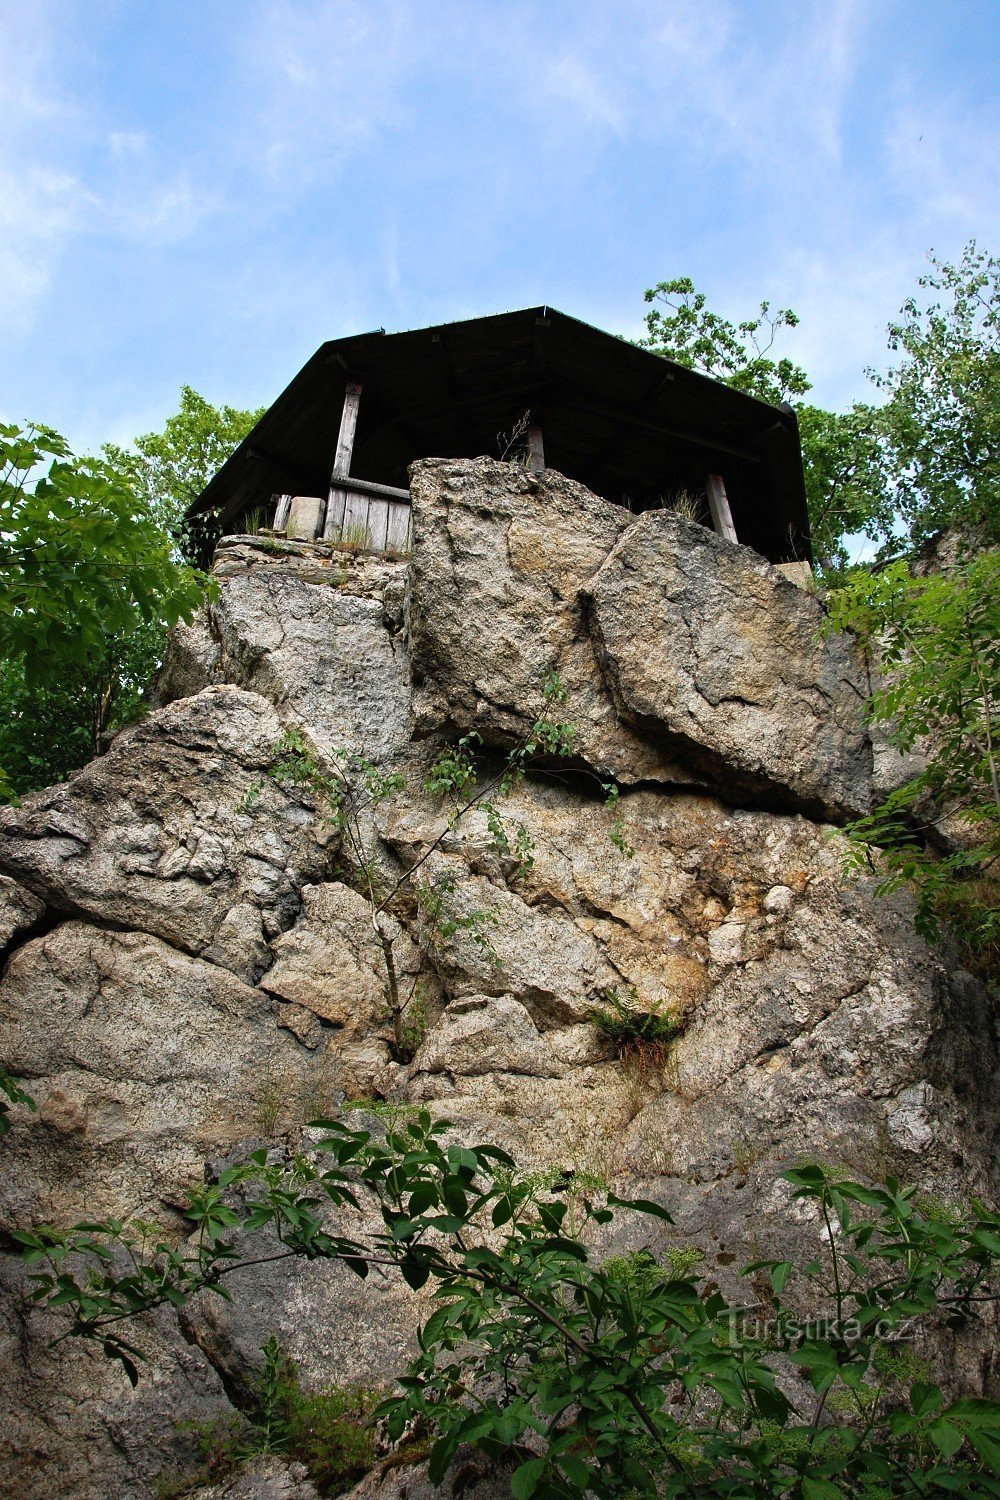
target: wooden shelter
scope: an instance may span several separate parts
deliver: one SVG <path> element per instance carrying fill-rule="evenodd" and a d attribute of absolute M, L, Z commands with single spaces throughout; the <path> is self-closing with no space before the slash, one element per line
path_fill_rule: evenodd
<path fill-rule="evenodd" d="M 409 547 L 408 466 L 419 457 L 519 456 L 537 472 L 552 467 L 609 500 L 639 510 L 676 502 L 678 496 L 718 531 L 757 550 L 775 563 L 812 560 L 797 421 L 789 406 L 774 407 L 550 308 L 539 307 L 394 334 L 379 331 L 325 342 L 285 389 L 191 507 L 190 518 L 214 531 L 237 529 L 251 514 L 282 531 L 401 553 Z"/>

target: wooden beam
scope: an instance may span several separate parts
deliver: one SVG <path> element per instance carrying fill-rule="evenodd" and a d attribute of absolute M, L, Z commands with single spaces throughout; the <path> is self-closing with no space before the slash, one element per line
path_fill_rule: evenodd
<path fill-rule="evenodd" d="M 654 435 L 674 438 L 690 445 L 740 458 L 755 464 L 759 462 L 759 456 L 744 446 L 739 446 L 702 435 L 691 430 L 663 423 L 644 420 L 639 416 L 627 412 L 619 414 L 617 419 L 624 430 L 642 431 Z M 607 418 L 608 412 L 607 408 L 587 399 L 576 392 L 561 392 L 560 404 L 569 407 L 586 414 Z"/>
<path fill-rule="evenodd" d="M 707 494 L 713 527 L 719 535 L 732 542 L 738 542 L 738 538 L 732 517 L 727 494 L 722 476 L 715 474 L 709 474 L 707 480 Z"/>
<path fill-rule="evenodd" d="M 332 474 L 334 478 L 346 477 L 349 473 L 358 416 L 362 386 L 355 382 L 348 382 L 346 387 L 338 437 L 336 453 Z"/>
<path fill-rule="evenodd" d="M 341 481 L 340 488 L 377 498 L 401 501 L 409 503 L 410 493 L 408 489 L 360 479 L 350 475 Z"/>
<path fill-rule="evenodd" d="M 542 427 L 536 422 L 532 422 L 528 428 L 528 456 L 530 469 L 533 474 L 540 475 L 544 473 L 545 469 L 544 449 Z"/>
<path fill-rule="evenodd" d="M 293 497 L 291 494 L 281 494 L 277 496 L 277 501 L 273 523 L 273 530 L 278 531 L 284 530 L 290 514 Z"/>
<path fill-rule="evenodd" d="M 611 436 L 599 460 L 593 487 L 599 493 L 606 474 L 614 467 L 627 447 L 629 440 L 629 430 L 627 424 L 619 419 L 616 423 Z M 644 417 L 667 385 L 673 382 L 674 376 L 672 371 L 667 370 L 656 377 L 646 388 L 645 392 L 632 408 L 630 415 L 633 422 Z"/>
<path fill-rule="evenodd" d="M 345 390 L 336 450 L 322 531 L 324 537 L 329 538 L 343 531 L 350 502 L 347 491 L 336 482 L 349 476 L 362 387 L 359 382 L 348 381 Z"/>

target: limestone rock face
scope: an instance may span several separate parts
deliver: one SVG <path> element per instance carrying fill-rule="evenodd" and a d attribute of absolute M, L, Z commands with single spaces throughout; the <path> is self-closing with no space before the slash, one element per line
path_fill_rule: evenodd
<path fill-rule="evenodd" d="M 865 723 L 866 675 L 847 638 L 821 639 L 823 611 L 810 593 L 786 580 L 762 558 L 667 510 L 647 512 L 624 534 L 585 590 L 598 658 L 621 716 L 663 737 L 716 784 L 775 805 L 788 804 L 822 815 L 849 817 L 868 810 L 871 799 L 872 754 Z"/>
<path fill-rule="evenodd" d="M 225 585 L 219 598 L 190 625 L 177 628 L 176 643 L 157 684 L 157 701 L 186 696 L 213 683 L 234 683 L 271 700 L 283 719 L 308 726 L 315 747 L 326 753 L 342 747 L 362 751 L 370 761 L 382 761 L 406 740 L 410 707 L 408 657 L 402 629 L 406 566 L 380 557 L 339 552 L 321 543 L 313 545 L 268 540 L 265 547 L 249 538 L 221 542 L 214 572 Z"/>
<path fill-rule="evenodd" d="M 558 671 L 569 693 L 566 717 L 573 721 L 579 751 L 596 770 L 621 780 L 691 780 L 691 773 L 673 765 L 670 756 L 620 723 L 597 672 L 579 594 L 635 518 L 553 471 L 537 477 L 518 467 L 483 459 L 472 462 L 429 460 L 414 465 L 412 480 L 414 550 L 409 583 L 409 622 L 418 732 L 477 729 L 487 741 L 509 741 L 523 735 L 544 706 L 541 683 L 553 671 Z"/>
<path fill-rule="evenodd" d="M 1000 1042 L 993 999 L 947 946 L 931 950 L 915 935 L 906 896 L 878 900 L 866 882 L 845 880 L 836 824 L 870 802 L 872 754 L 860 703 L 868 687 L 848 641 L 820 639 L 821 606 L 756 556 L 664 511 L 636 517 L 560 477 L 487 461 L 426 460 L 413 471 L 414 553 L 409 563 L 266 538 L 228 538 L 218 552 L 219 596 L 192 625 L 175 631 L 152 713 L 71 780 L 0 814 L 0 1057 L 39 1105 L 12 1109 L 0 1201 L 7 1225 L 142 1214 L 172 1243 L 184 1241 L 186 1192 L 264 1146 L 275 1161 L 314 1142 L 306 1122 L 370 1098 L 426 1108 L 453 1122 L 454 1139 L 500 1143 L 530 1169 L 592 1170 L 619 1191 L 664 1202 L 676 1218 L 670 1242 L 697 1244 L 724 1292 L 740 1295 L 732 1267 L 763 1256 L 813 1258 L 820 1229 L 793 1207 L 779 1171 L 807 1152 L 874 1179 L 893 1173 L 949 1197 L 990 1194 L 1000 1133 Z M 428 1301 L 380 1266 L 362 1283 L 341 1265 L 265 1259 L 282 1248 L 260 1231 L 252 1265 L 230 1278 L 231 1303 L 211 1296 L 142 1322 L 134 1335 L 150 1358 L 136 1387 L 79 1341 L 50 1346 L 65 1324 L 24 1304 L 24 1268 L 4 1240 L 0 1401 L 13 1415 L 0 1440 L 0 1493 L 31 1499 L 139 1500 L 182 1473 L 196 1483 L 194 1438 L 174 1421 L 230 1420 L 249 1405 L 268 1337 L 280 1340 L 310 1390 L 338 1380 L 388 1385 L 406 1363 Z M 459 734 L 480 733 L 485 787 L 543 709 L 542 682 L 557 671 L 566 695 L 548 709 L 573 729 L 573 756 L 537 761 L 499 804 L 507 848 L 481 809 L 462 814 L 424 785 L 435 756 Z M 401 791 L 355 802 L 346 834 L 318 782 L 276 774 L 276 755 L 290 728 L 331 776 L 345 750 L 404 780 Z M 593 1018 L 621 1001 L 674 1016 L 682 1034 L 642 1068 L 615 1055 Z M 200 1492 L 207 1499 L 309 1500 L 309 1477 L 273 1457 Z M 945 1354 L 949 1381 L 970 1393 L 1000 1385 L 995 1355 L 962 1334 Z M 376 1469 L 354 1500 L 412 1500 L 433 1493 L 422 1466 Z M 664 1231 L 620 1217 L 596 1250 L 664 1249 Z M 491 1497 L 509 1486 L 467 1456 L 441 1493 Z M 387 944 L 406 1036 L 394 1035 Z M 514 858 L 520 828 L 531 857 Z"/>
<path fill-rule="evenodd" d="M 44 904 L 8 877 L 0 875 L 0 952 L 5 951 L 14 940 L 20 938 L 37 922 L 44 912 Z"/>
<path fill-rule="evenodd" d="M 283 728 L 273 708 L 260 696 L 225 686 L 211 688 L 159 711 L 119 737 L 109 751 L 61 786 L 25 798 L 21 806 L 0 811 L 0 863 L 56 911 L 90 917 L 109 925 L 151 933 L 188 952 L 203 955 L 252 981 L 271 959 L 267 943 L 298 915 L 300 886 L 324 873 L 329 860 L 329 833 L 307 789 L 287 788 L 268 775 Z"/>
<path fill-rule="evenodd" d="M 268 993 L 246 985 L 225 969 L 184 955 L 150 934 L 108 931 L 72 920 L 16 951 L 8 966 L 0 993 L 0 1052 L 11 1071 L 24 1079 L 38 1106 L 38 1116 L 19 1116 L 11 1138 L 0 1193 L 4 1220 L 18 1225 L 104 1215 L 172 1218 L 204 1176 L 205 1159 L 249 1135 L 270 1137 L 285 1124 L 301 1125 L 322 1078 L 322 1060 L 279 1025 L 278 1006 Z"/>
<path fill-rule="evenodd" d="M 873 755 L 864 722 L 865 670 L 848 638 L 819 639 L 822 608 L 758 555 L 666 510 L 635 517 L 554 473 L 537 476 L 487 459 L 471 463 L 436 460 L 416 464 L 412 483 L 415 547 L 410 584 L 410 617 L 418 722 L 477 729 L 488 739 L 519 736 L 540 711 L 545 675 L 558 670 L 567 691 L 566 717 L 574 724 L 577 751 L 594 771 L 626 783 L 645 780 L 715 786 L 740 799 L 842 819 L 870 808 Z"/>
<path fill-rule="evenodd" d="M 192 1500 L 319 1500 L 318 1492 L 309 1479 L 304 1466 L 300 1464 L 289 1464 L 279 1457 L 271 1455 L 252 1459 L 236 1473 L 215 1484 L 189 1492 Z"/>
<path fill-rule="evenodd" d="M 71 1339 L 54 1345 L 50 1341 L 64 1331 L 58 1321 L 31 1308 L 24 1271 L 14 1256 L 0 1255 L 0 1382 L 4 1416 L 0 1429 L 0 1494 L 13 1500 L 29 1497 L 111 1497 L 133 1500 L 156 1496 L 160 1484 L 194 1471 L 200 1462 L 194 1424 L 230 1419 L 233 1411 L 217 1374 L 203 1354 L 184 1340 L 171 1313 L 159 1312 L 130 1330 L 130 1342 L 146 1356 L 142 1378 L 134 1391 L 118 1366 L 107 1361 L 98 1347 Z"/>

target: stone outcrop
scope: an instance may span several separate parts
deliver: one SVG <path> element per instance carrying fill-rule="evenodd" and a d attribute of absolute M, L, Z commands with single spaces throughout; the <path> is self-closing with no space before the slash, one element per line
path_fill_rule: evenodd
<path fill-rule="evenodd" d="M 578 753 L 592 771 L 624 783 L 707 784 L 733 800 L 839 818 L 868 810 L 871 802 L 872 753 L 864 722 L 867 677 L 849 638 L 819 638 L 824 613 L 816 600 L 757 555 L 670 511 L 653 511 L 636 518 L 556 474 L 537 476 L 486 460 L 471 465 L 439 460 L 418 465 L 412 484 L 415 548 L 410 587 L 410 623 L 418 725 L 480 731 L 488 740 L 522 735 L 541 705 L 540 686 L 548 673 L 558 671 L 567 690 L 567 716 L 576 728 Z"/>
<path fill-rule="evenodd" d="M 1000 1042 L 991 998 L 946 947 L 930 950 L 915 936 L 906 897 L 878 900 L 864 880 L 845 880 L 836 825 L 871 802 L 872 750 L 862 719 L 866 677 L 848 639 L 821 637 L 822 605 L 755 555 L 665 511 L 635 517 L 558 476 L 495 463 L 428 460 L 413 472 L 414 554 L 409 564 L 265 538 L 226 539 L 217 556 L 218 596 L 193 624 L 176 630 L 150 714 L 71 780 L 0 814 L 0 1056 L 39 1105 L 13 1111 L 0 1199 L 8 1226 L 105 1214 L 151 1219 L 171 1241 L 183 1238 L 186 1191 L 263 1146 L 277 1156 L 309 1143 L 306 1121 L 367 1097 L 426 1104 L 466 1137 L 503 1143 L 531 1167 L 576 1167 L 666 1204 L 677 1219 L 669 1241 L 697 1244 L 723 1287 L 735 1261 L 812 1251 L 816 1228 L 791 1212 L 779 1169 L 807 1151 L 876 1178 L 892 1171 L 949 1196 L 990 1193 L 998 1136 Z M 422 1302 L 381 1268 L 365 1282 L 324 1262 L 262 1263 L 231 1277 L 232 1302 L 206 1296 L 135 1329 L 149 1360 L 135 1390 L 91 1348 L 48 1342 L 63 1326 L 23 1301 L 24 1270 L 4 1241 L 3 1402 L 15 1415 L 0 1439 L 0 1493 L 22 1496 L 152 1497 L 159 1477 L 192 1473 L 195 1441 L 183 1421 L 231 1420 L 250 1397 L 266 1339 L 277 1336 L 311 1388 L 333 1380 L 388 1383 L 406 1363 Z M 521 865 L 497 845 L 481 810 L 458 819 L 422 786 L 431 761 L 455 735 L 477 731 L 498 767 L 543 710 L 542 682 L 556 670 L 566 693 L 550 710 L 574 729 L 572 757 L 535 765 L 499 808 L 508 828 L 527 830 L 534 857 Z M 329 771 L 343 750 L 405 779 L 405 788 L 361 813 L 351 848 L 319 783 L 275 772 L 290 728 Z M 610 1054 L 591 1019 L 612 993 L 676 1015 L 683 1029 L 662 1065 L 641 1073 Z M 308 1500 L 314 1487 L 296 1467 L 270 1458 L 199 1492 L 208 1497 Z M 386 968 L 360 863 L 399 894 L 382 921 L 401 992 L 421 1022 L 406 1053 L 394 1049 Z M 355 1500 L 431 1496 L 424 1470 L 376 1470 Z M 997 1384 L 989 1353 L 956 1344 L 951 1372 L 972 1390 Z M 470 1462 L 443 1492 L 493 1496 L 507 1487 Z M 602 1250 L 635 1244 L 636 1228 L 623 1220 Z M 655 1251 L 668 1232 L 640 1230 Z"/>
<path fill-rule="evenodd" d="M 102 925 L 152 934 L 188 953 L 200 955 L 253 982 L 270 960 L 269 941 L 290 925 L 298 911 L 300 886 L 322 875 L 329 862 L 329 833 L 308 790 L 299 795 L 266 775 L 283 728 L 276 712 L 262 697 L 231 687 L 215 687 L 164 710 L 121 735 L 109 751 L 63 785 L 32 797 L 0 819 L 0 862 L 57 913 L 92 919 Z"/>
<path fill-rule="evenodd" d="M 597 657 L 621 717 L 664 739 L 729 795 L 836 817 L 866 811 L 870 803 L 872 758 L 865 722 L 866 677 L 848 641 L 822 638 L 822 610 L 810 593 L 786 580 L 761 557 L 672 512 L 648 511 L 623 535 L 584 592 Z"/>

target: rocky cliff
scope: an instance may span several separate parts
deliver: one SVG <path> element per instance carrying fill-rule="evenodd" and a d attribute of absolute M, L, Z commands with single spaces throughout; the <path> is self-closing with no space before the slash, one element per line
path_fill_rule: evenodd
<path fill-rule="evenodd" d="M 806 1151 L 876 1176 L 895 1171 L 947 1194 L 989 1193 L 998 1135 L 997 1028 L 989 996 L 946 948 L 930 950 L 915 937 L 905 897 L 876 902 L 865 882 L 844 879 L 836 825 L 871 805 L 874 752 L 865 727 L 866 672 L 847 638 L 821 638 L 822 605 L 755 554 L 665 510 L 632 516 L 559 477 L 492 462 L 427 461 L 413 472 L 414 556 L 400 561 L 266 538 L 228 538 L 217 551 L 218 598 L 192 626 L 176 630 L 151 714 L 71 780 L 0 814 L 0 1055 L 38 1101 L 38 1114 L 16 1110 L 0 1187 L 8 1227 L 94 1215 L 142 1216 L 181 1238 L 187 1189 L 254 1148 L 294 1149 L 306 1120 L 362 1097 L 427 1102 L 471 1136 L 503 1142 L 527 1162 L 584 1169 L 668 1205 L 677 1222 L 668 1239 L 699 1244 L 720 1277 L 740 1257 L 803 1251 L 817 1230 L 793 1210 L 777 1171 Z M 238 1407 L 271 1333 L 299 1360 L 306 1382 L 387 1379 L 406 1364 L 417 1300 L 388 1275 L 361 1283 L 331 1265 L 262 1266 L 233 1277 L 232 1297 L 155 1315 L 135 1330 L 149 1361 L 135 1390 L 89 1346 L 50 1343 L 59 1320 L 25 1305 L 19 1259 L 2 1254 L 4 1406 L 0 1490 L 16 1496 L 155 1496 L 158 1476 L 190 1464 L 193 1440 L 182 1424 Z M 363 894 L 316 780 L 274 774 L 286 744 L 304 744 L 319 768 L 347 749 L 406 781 L 357 830 L 375 867 L 396 881 L 445 833 L 424 866 L 461 915 L 488 912 L 491 940 L 477 943 L 475 926 L 437 923 L 403 891 L 390 933 L 399 977 L 422 1017 L 409 1062 L 392 1045 L 385 967 Z M 503 807 L 535 844 L 531 867 L 504 856 L 475 810 L 448 831 L 446 811 L 420 787 L 441 745 L 473 732 L 499 757 L 531 727 L 553 670 L 566 688 L 560 714 L 574 729 L 572 757 L 535 766 Z M 609 1055 L 589 1017 L 610 992 L 676 1015 L 684 1028 L 660 1066 L 639 1070 Z M 310 1485 L 270 1460 L 241 1492 L 307 1497 Z M 951 1352 L 966 1385 L 995 1387 L 994 1356 L 970 1343 Z M 368 1481 L 365 1495 L 425 1494 L 418 1476 Z"/>

